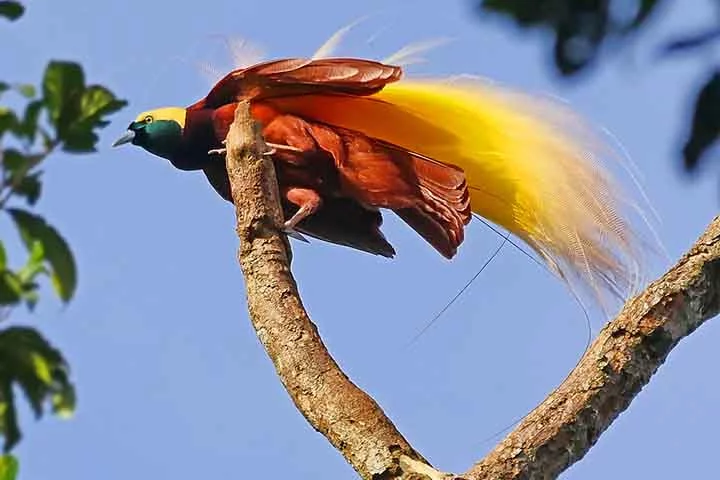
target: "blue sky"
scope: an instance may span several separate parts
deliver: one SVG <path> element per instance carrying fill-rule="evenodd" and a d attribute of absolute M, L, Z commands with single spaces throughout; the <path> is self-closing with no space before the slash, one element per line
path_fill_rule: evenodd
<path fill-rule="evenodd" d="M 23 21 L 2 27 L 3 52 L 4 80 L 36 81 L 49 58 L 82 60 L 90 80 L 106 84 L 131 103 L 103 133 L 100 153 L 77 158 L 59 154 L 49 161 L 41 209 L 72 243 L 80 267 L 80 287 L 75 301 L 66 309 L 48 298 L 33 317 L 19 311 L 16 320 L 37 322 L 70 359 L 79 389 L 79 409 L 73 421 L 22 419 L 26 436 L 19 449 L 23 479 L 229 478 L 284 477 L 322 479 L 355 478 L 351 469 L 327 442 L 307 425 L 284 392 L 248 321 L 241 273 L 235 259 L 237 244 L 232 206 L 217 198 L 201 174 L 182 172 L 138 149 L 110 149 L 109 144 L 141 109 L 170 104 L 187 105 L 204 95 L 210 85 L 195 64 L 201 60 L 229 66 L 217 35 L 240 36 L 261 45 L 270 57 L 309 55 L 335 30 L 364 15 L 373 15 L 350 34 L 339 54 L 381 58 L 413 41 L 449 35 L 457 41 L 429 54 L 430 62 L 411 69 L 417 73 L 483 75 L 527 90 L 564 96 L 582 114 L 616 134 L 643 173 L 647 193 L 663 221 L 656 228 L 673 260 L 686 250 L 717 212 L 717 168 L 693 183 L 679 174 L 679 141 L 700 76 L 717 56 L 659 63 L 652 48 L 669 35 L 706 22 L 715 13 L 709 0 L 686 0 L 668 5 L 633 49 L 611 59 L 579 85 L 558 82 L 548 63 L 542 34 L 523 35 L 501 22 L 473 16 L 470 2 L 426 0 L 345 2 L 268 0 L 198 2 L 154 1 L 92 2 L 68 0 L 61 2 L 32 2 Z M 488 438 L 536 405 L 567 375 L 586 346 L 587 328 L 581 312 L 562 285 L 512 248 L 507 247 L 442 320 L 411 347 L 404 346 L 492 253 L 500 240 L 480 224 L 472 224 L 458 258 L 448 263 L 390 214 L 384 229 L 400 254 L 393 262 L 322 243 L 295 246 L 293 267 L 305 303 L 332 353 L 352 379 L 372 395 L 417 449 L 442 470 L 463 471 L 492 448 L 498 438 Z M 681 343 L 651 382 L 586 457 L 563 476 L 567 479 L 644 478 L 692 478 L 714 472 L 720 395 L 714 368 L 720 363 L 720 325 L 712 321 Z M 653 278 L 670 265 L 662 259 L 653 264 Z M 2 223 L 3 239 L 11 233 L 7 223 Z"/>

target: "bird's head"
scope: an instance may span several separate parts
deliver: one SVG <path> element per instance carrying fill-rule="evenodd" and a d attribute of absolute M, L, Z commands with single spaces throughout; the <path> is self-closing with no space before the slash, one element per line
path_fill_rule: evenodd
<path fill-rule="evenodd" d="M 181 145 L 186 116 L 186 109 L 181 107 L 165 107 L 141 113 L 128 127 L 127 131 L 111 145 L 114 147 L 129 143 L 139 146 L 156 155 L 165 158 L 171 158 Z"/>

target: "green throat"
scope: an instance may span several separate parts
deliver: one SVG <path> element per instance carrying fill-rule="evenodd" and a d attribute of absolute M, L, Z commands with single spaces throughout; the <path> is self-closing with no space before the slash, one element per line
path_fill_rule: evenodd
<path fill-rule="evenodd" d="M 181 125 L 174 120 L 156 120 L 149 122 L 134 122 L 129 126 L 129 130 L 136 132 L 132 143 L 143 148 L 153 154 L 165 158 L 169 159 L 177 153 L 182 144 L 182 136 L 183 130 Z"/>

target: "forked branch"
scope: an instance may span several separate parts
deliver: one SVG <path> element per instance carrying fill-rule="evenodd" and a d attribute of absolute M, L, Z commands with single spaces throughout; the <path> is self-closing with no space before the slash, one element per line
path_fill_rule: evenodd
<path fill-rule="evenodd" d="M 252 119 L 247 102 L 240 102 L 227 139 L 227 167 L 237 213 L 237 232 L 240 239 L 239 261 L 245 277 L 250 316 L 256 331 L 294 403 L 311 425 L 332 443 L 363 478 L 376 480 L 405 479 L 450 479 L 459 477 L 434 470 L 407 442 L 373 399 L 352 383 L 329 354 L 303 306 L 290 270 L 291 251 L 282 229 L 283 219 L 273 163 L 263 152 L 268 149 Z M 554 478 L 585 455 L 601 434 L 629 404 L 679 341 L 720 311 L 720 217 L 717 217 L 694 246 L 671 270 L 628 303 L 618 317 L 606 326 L 569 377 L 484 459 L 460 477 L 469 479 L 541 479 Z"/>

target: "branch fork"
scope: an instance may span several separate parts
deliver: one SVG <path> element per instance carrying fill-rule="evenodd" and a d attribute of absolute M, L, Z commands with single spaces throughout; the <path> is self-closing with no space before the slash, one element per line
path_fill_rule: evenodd
<path fill-rule="evenodd" d="M 695 245 L 663 277 L 649 285 L 645 291 L 628 302 L 618 316 L 606 325 L 572 373 L 488 455 L 459 477 L 437 470 L 416 451 L 395 427 L 376 402 L 345 375 L 328 352 L 304 308 L 290 270 L 291 250 L 283 231 L 283 216 L 273 163 L 266 153 L 269 146 L 277 150 L 284 146 L 265 144 L 251 116 L 248 102 L 239 102 L 226 142 L 226 164 L 236 207 L 237 231 L 240 241 L 239 260 L 245 279 L 251 321 L 281 380 L 296 406 L 314 428 L 326 437 L 365 480 L 416 480 L 543 479 L 554 478 L 582 458 L 617 416 L 629 406 L 632 400 L 664 361 L 674 346 L 704 322 L 720 312 L 720 216 L 716 217 Z"/>

